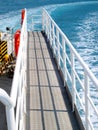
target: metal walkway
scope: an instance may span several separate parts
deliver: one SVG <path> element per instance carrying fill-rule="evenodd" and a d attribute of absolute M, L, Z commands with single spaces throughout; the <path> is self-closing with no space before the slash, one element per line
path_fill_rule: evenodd
<path fill-rule="evenodd" d="M 28 66 L 27 78 L 27 82 L 28 86 L 27 91 L 27 122 L 26 129 L 29 130 L 78 130 L 80 129 L 76 120 L 73 111 L 72 113 L 70 102 L 69 102 L 65 87 L 63 86 L 63 82 L 60 76 L 54 59 L 52 55 L 51 49 L 50 49 L 48 44 L 47 46 L 45 39 L 42 34 L 41 32 L 29 32 L 28 35 L 29 39 L 28 44 L 28 63 L 27 68 Z"/>

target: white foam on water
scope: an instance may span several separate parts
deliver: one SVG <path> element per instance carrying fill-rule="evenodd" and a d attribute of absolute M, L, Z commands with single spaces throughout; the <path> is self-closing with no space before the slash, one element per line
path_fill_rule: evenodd
<path fill-rule="evenodd" d="M 95 41 L 96 38 L 98 38 L 98 30 L 93 29 L 91 28 L 93 27 L 98 29 L 98 13 L 91 13 L 86 16 L 85 19 L 83 19 L 78 27 L 76 27 L 77 32 L 77 36 L 79 40 L 79 42 L 77 41 L 72 43 L 75 44 L 76 44 L 77 49 L 84 60 L 88 65 L 97 77 L 98 77 L 98 62 L 97 64 L 98 58 L 98 42 L 97 40 Z M 16 26 L 18 29 L 18 24 L 20 24 L 21 20 L 21 10 L 16 10 L 18 11 L 13 11 L 5 14 L 0 15 L 0 29 L 1 31 L 5 31 L 6 27 L 10 27 L 12 28 Z M 78 6 L 85 4 L 85 2 L 76 2 L 78 3 L 62 4 L 52 5 L 44 6 L 48 11 L 51 15 L 56 9 L 57 11 L 57 8 L 62 10 L 63 9 L 68 8 L 66 9 L 73 7 L 77 5 Z M 37 8 L 33 8 L 27 9 L 28 23 L 28 30 L 32 30 L 33 27 L 32 22 L 33 18 L 32 15 L 40 15 L 42 13 L 42 9 L 43 7 L 39 7 Z M 90 110 L 92 114 L 91 113 L 92 122 L 94 123 L 96 130 L 98 129 L 98 122 L 95 121 L 98 120 L 95 115 L 94 111 L 92 109 Z M 94 95 L 91 95 L 94 100 L 95 104 L 98 104 L 98 100 L 96 96 L 97 93 L 95 89 L 94 91 L 94 88 L 91 88 L 92 94 Z M 82 100 L 83 104 L 85 104 L 84 93 L 80 88 L 79 95 Z M 85 120 L 85 118 L 82 112 L 81 107 L 80 109 L 81 113 L 81 117 L 84 122 Z M 78 68 L 76 69 L 80 70 L 80 75 L 83 75 L 82 69 L 77 66 Z M 41 21 L 41 17 L 40 17 L 36 20 Z M 91 4 L 94 2 L 88 2 L 87 3 Z M 98 1 L 96 2 L 97 4 L 98 2 Z M 65 8 L 62 8 L 63 7 Z M 34 26 L 35 28 L 35 25 Z"/>

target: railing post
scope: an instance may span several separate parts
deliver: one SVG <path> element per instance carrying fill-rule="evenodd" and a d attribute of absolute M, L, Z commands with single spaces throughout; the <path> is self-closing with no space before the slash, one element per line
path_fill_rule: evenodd
<path fill-rule="evenodd" d="M 46 26 L 46 33 L 48 38 L 48 16 L 46 14 L 45 16 L 46 21 L 45 19 L 46 24 L 45 22 Z"/>
<path fill-rule="evenodd" d="M 51 21 L 48 17 L 49 27 L 49 42 L 51 38 Z"/>
<path fill-rule="evenodd" d="M 52 32 L 51 29 L 52 31 L 51 23 L 51 19 L 50 21 L 50 45 L 52 45 Z"/>
<path fill-rule="evenodd" d="M 42 27 L 44 32 L 46 33 L 46 14 L 43 8 L 42 22 Z"/>
<path fill-rule="evenodd" d="M 46 14 L 44 9 L 43 8 L 42 17 L 42 30 L 45 31 L 45 25 L 46 27 L 45 22 L 46 18 L 45 20 Z"/>
<path fill-rule="evenodd" d="M 43 8 L 42 15 L 42 31 L 44 31 L 44 16 L 45 18 L 44 14 L 44 10 Z"/>
<path fill-rule="evenodd" d="M 24 93 L 24 99 L 23 97 L 24 101 L 24 111 L 26 114 L 26 87 L 27 89 L 26 80 L 26 71 L 24 67 L 23 71 L 24 75 L 23 73 L 23 81 L 24 85 L 23 83 L 24 89 L 23 87 Z"/>
<path fill-rule="evenodd" d="M 57 56 L 58 66 L 58 70 L 60 66 L 60 46 L 59 43 L 60 45 L 59 41 L 60 43 L 59 39 L 60 41 L 59 37 L 59 33 L 58 29 L 56 29 L 56 33 L 57 41 Z"/>
<path fill-rule="evenodd" d="M 7 93 L 6 92 L 6 91 L 0 88 L 0 102 L 1 102 L 5 105 L 6 109 L 6 113 L 7 123 L 8 130 L 16 130 L 15 118 L 14 111 L 14 107 L 13 100 L 11 100 L 11 99 Z"/>
<path fill-rule="evenodd" d="M 16 130 L 15 117 L 14 112 L 14 108 L 9 106 L 6 107 L 6 112 L 7 122 L 8 130 Z"/>
<path fill-rule="evenodd" d="M 49 40 L 49 17 L 47 17 L 47 40 Z"/>
<path fill-rule="evenodd" d="M 54 28 L 54 24 L 52 22 L 52 26 L 53 38 L 53 57 L 55 57 L 55 35 Z"/>
<path fill-rule="evenodd" d="M 67 82 L 67 73 L 66 68 L 67 70 L 66 65 L 66 46 L 64 38 L 62 36 L 62 41 L 63 53 L 63 69 L 64 81 L 64 87 L 65 85 L 65 79 Z"/>
<path fill-rule="evenodd" d="M 75 61 L 73 52 L 71 50 L 71 71 L 72 85 L 72 111 L 74 111 L 74 106 L 76 103 L 76 92 L 75 91 L 76 87 L 75 74 L 74 73 L 75 69 L 75 65 L 74 61 Z"/>
<path fill-rule="evenodd" d="M 84 79 L 85 93 L 85 122 L 86 122 L 85 126 L 86 130 L 89 130 L 89 123 L 88 122 L 90 113 L 89 115 L 89 108 L 90 110 L 89 106 L 89 102 L 88 98 L 89 94 L 89 79 L 85 71 L 84 73 Z"/>

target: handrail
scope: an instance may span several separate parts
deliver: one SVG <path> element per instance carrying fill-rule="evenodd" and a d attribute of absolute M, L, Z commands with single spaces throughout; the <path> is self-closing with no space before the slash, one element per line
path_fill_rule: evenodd
<path fill-rule="evenodd" d="M 38 14 L 40 15 L 35 14 L 35 16 L 33 13 L 31 20 L 32 18 L 32 29 L 33 31 L 37 30 L 39 30 L 37 31 L 42 30 L 42 15 Z"/>
<path fill-rule="evenodd" d="M 12 85 L 10 97 L 3 89 L 0 89 L 0 100 L 6 107 L 6 114 L 8 130 L 24 130 L 25 126 L 24 121 L 24 115 L 26 111 L 26 78 L 27 62 L 27 13 L 25 8 L 25 15 L 23 23 L 21 28 L 20 43 L 16 64 L 13 80 Z"/>
<path fill-rule="evenodd" d="M 82 110 L 84 113 L 83 117 L 84 115 L 85 120 L 82 120 L 82 117 L 81 119 L 85 128 L 85 130 L 95 130 L 94 122 L 91 119 L 91 114 L 89 109 L 92 108 L 92 112 L 93 110 L 97 119 L 98 117 L 98 109 L 97 109 L 91 96 L 91 93 L 90 88 L 93 86 L 97 92 L 96 93 L 98 96 L 98 81 L 94 75 L 77 52 L 69 40 L 66 36 L 61 30 L 48 13 L 45 9 L 43 9 L 42 24 L 43 31 L 45 31 L 45 33 L 52 49 L 53 50 L 53 54 L 56 58 L 58 64 L 58 68 L 61 69 L 62 73 L 63 73 L 64 83 L 66 82 L 72 98 L 72 107 L 74 112 L 75 105 L 77 109 Z M 77 62 L 82 69 L 82 73 L 84 74 L 79 75 L 79 71 L 77 69 Z M 82 92 L 84 100 L 81 100 L 80 93 L 79 95 L 78 89 L 82 90 Z M 80 105 L 81 107 L 81 108 L 79 107 Z M 97 120 L 96 122 L 98 123 Z M 79 112 L 81 111 L 77 111 Z"/>
<path fill-rule="evenodd" d="M 9 96 L 4 90 L 0 88 L 0 100 L 4 105 L 9 107 L 12 106 L 13 103 Z M 14 106 L 14 105 L 13 104 L 13 106 Z"/>
<path fill-rule="evenodd" d="M 95 105 L 90 94 L 91 94 L 90 90 L 91 84 L 97 91 L 98 89 L 98 81 L 95 77 L 91 71 L 82 59 L 66 36 L 57 25 L 44 8 L 43 10 L 42 23 L 42 27 L 46 34 L 53 52 L 54 57 L 56 57 L 58 65 L 58 70 L 59 68 L 62 72 L 64 80 L 64 84 L 67 83 L 68 88 L 72 97 L 72 104 L 73 112 L 76 105 L 77 110 L 79 109 L 83 110 L 84 114 L 85 120 L 86 121 L 82 120 L 85 128 L 85 130 L 95 130 L 94 124 L 92 120 L 91 119 L 91 114 L 89 108 L 89 107 L 93 109 L 94 112 L 96 117 L 98 118 L 98 110 Z M 0 100 L 6 107 L 6 114 L 7 120 L 8 130 L 24 130 L 24 115 L 26 111 L 26 87 L 27 83 L 26 83 L 27 57 L 27 19 L 26 8 L 25 11 L 25 17 L 22 26 L 21 30 L 20 43 L 15 70 L 13 79 L 11 92 L 9 96 L 4 90 L 0 89 Z M 80 76 L 77 70 L 77 61 L 83 71 L 82 78 Z M 78 85 L 83 92 L 84 101 L 82 101 L 78 91 Z M 78 108 L 80 104 L 81 108 Z M 98 95 L 98 94 L 96 91 L 97 95 Z"/>
<path fill-rule="evenodd" d="M 23 70 L 26 66 L 25 65 L 28 63 L 24 64 L 22 63 L 27 61 L 25 61 L 26 55 L 27 54 L 23 55 L 25 54 L 23 53 L 27 53 L 23 51 L 26 51 L 27 37 L 27 25 L 26 21 L 27 23 L 26 19 L 27 21 L 26 16 L 25 14 L 25 18 L 22 26 L 20 40 L 20 45 L 18 54 L 17 59 L 16 65 L 15 72 L 12 85 L 11 93 L 11 97 L 13 100 L 14 105 L 16 105 L 16 99 L 18 91 L 17 87 L 19 86 L 17 82 L 18 81 L 19 81 L 21 75 L 20 75 L 22 70 L 20 69 L 22 68 Z M 26 10 L 25 13 L 26 15 Z M 24 67 L 20 67 L 22 66 Z"/>
<path fill-rule="evenodd" d="M 19 126 L 21 129 L 22 130 L 23 130 L 23 126 L 24 127 L 22 124 L 24 120 L 22 119 L 26 110 L 25 110 L 24 106 L 26 105 L 24 105 L 26 102 L 25 98 L 24 95 L 25 97 L 26 81 L 26 73 L 27 65 L 26 67 L 27 63 L 27 55 L 26 57 L 27 53 L 27 19 L 26 8 L 25 11 L 25 17 L 22 25 L 21 32 L 20 41 L 20 45 L 17 58 L 16 66 L 13 79 L 12 85 L 11 94 L 10 93 L 11 98 L 13 101 L 14 106 L 17 106 L 16 110 L 17 113 L 21 115 L 17 115 L 16 113 L 16 130 L 18 130 Z M 20 127 L 19 125 L 20 123 Z M 17 105 L 16 104 L 17 102 Z"/>

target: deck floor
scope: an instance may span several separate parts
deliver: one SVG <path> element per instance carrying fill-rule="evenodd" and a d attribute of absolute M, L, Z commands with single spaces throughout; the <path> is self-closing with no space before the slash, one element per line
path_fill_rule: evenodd
<path fill-rule="evenodd" d="M 29 36 L 28 43 L 28 71 L 27 81 L 28 85 L 27 92 L 27 122 L 26 129 L 29 130 L 78 130 L 80 129 L 76 120 L 74 116 L 74 113 L 72 113 L 70 102 L 69 102 L 65 87 L 63 86 L 63 82 L 59 74 L 55 61 L 51 52 L 51 50 L 47 44 L 41 32 L 29 32 L 28 35 Z"/>

